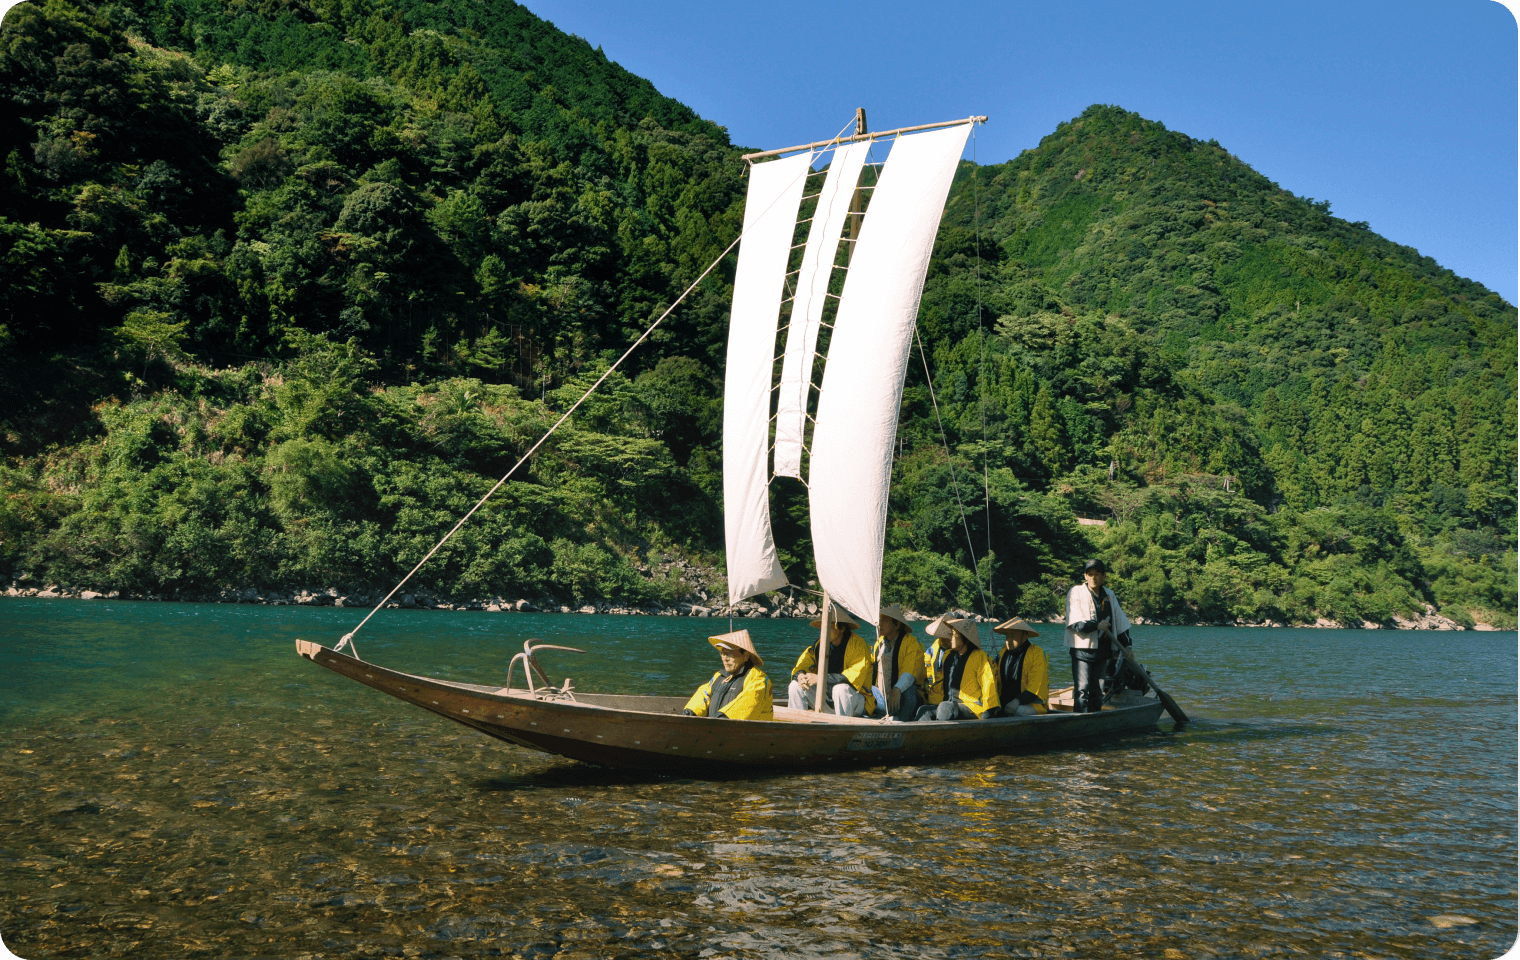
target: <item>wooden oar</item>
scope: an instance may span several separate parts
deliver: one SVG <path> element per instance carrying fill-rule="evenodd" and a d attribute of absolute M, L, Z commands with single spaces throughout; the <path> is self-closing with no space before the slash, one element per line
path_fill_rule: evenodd
<path fill-rule="evenodd" d="M 1113 645 L 1117 647 L 1127 664 L 1154 689 L 1169 715 L 1178 723 L 1188 723 L 1188 718 L 1173 698 L 1157 685 L 1147 669 L 1138 660 L 1131 649 L 1120 642 L 1110 629 L 1104 632 L 1112 639 Z"/>

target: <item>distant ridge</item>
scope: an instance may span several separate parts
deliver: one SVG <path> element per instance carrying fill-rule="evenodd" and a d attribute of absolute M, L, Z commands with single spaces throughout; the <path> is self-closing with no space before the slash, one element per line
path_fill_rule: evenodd
<path fill-rule="evenodd" d="M 1449 394 L 1444 402 L 1426 396 L 1455 421 L 1458 400 L 1496 425 L 1513 419 L 1514 375 L 1502 373 L 1516 349 L 1515 307 L 1480 284 L 1457 276 L 1416 251 L 1330 214 L 1330 203 L 1293 196 L 1214 143 L 1198 141 L 1116 107 L 1095 105 L 1013 160 L 978 171 L 984 256 L 995 259 L 1002 273 L 988 283 L 985 325 L 1010 316 L 1016 326 L 1043 312 L 1097 313 L 1118 318 L 1153 340 L 1159 363 L 1230 401 L 1257 412 L 1308 392 L 1315 381 L 1357 383 L 1365 401 L 1369 373 L 1405 380 L 1436 361 L 1426 388 Z M 1456 475 L 1504 477 L 1514 441 L 1486 434 L 1452 438 Z M 962 175 L 941 245 L 963 244 L 975 215 L 969 179 Z M 1409 489 L 1433 481 L 1424 472 L 1401 476 L 1397 468 L 1375 485 Z M 950 336 L 967 334 L 976 316 L 942 311 L 941 327 Z M 1405 446 L 1411 437 L 1392 434 L 1366 437 L 1382 445 Z M 1340 493 L 1355 489 L 1352 477 L 1342 477 Z M 1342 458 L 1338 442 L 1321 454 Z"/>

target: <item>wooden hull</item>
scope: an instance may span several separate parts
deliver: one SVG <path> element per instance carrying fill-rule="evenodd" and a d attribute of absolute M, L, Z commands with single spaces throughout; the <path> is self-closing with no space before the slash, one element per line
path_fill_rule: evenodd
<path fill-rule="evenodd" d="M 576 694 L 576 700 L 539 700 L 527 691 L 450 682 L 391 671 L 307 641 L 296 641 L 299 654 L 339 674 L 495 738 L 561 756 L 617 768 L 702 771 L 900 764 L 965 755 L 1022 752 L 1061 742 L 1113 736 L 1154 729 L 1164 707 L 1149 698 L 1135 704 L 1081 715 L 1059 710 L 1040 716 L 952 722 L 891 723 L 857 718 L 839 718 L 777 708 L 777 720 L 732 722 L 682 716 L 685 698 Z"/>

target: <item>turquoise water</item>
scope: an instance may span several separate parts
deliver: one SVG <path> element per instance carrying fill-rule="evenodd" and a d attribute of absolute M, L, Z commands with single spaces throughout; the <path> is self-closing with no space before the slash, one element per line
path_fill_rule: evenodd
<path fill-rule="evenodd" d="M 1195 722 L 1097 746 L 885 770 L 751 776 L 714 781 L 607 771 L 493 741 L 315 667 L 293 653 L 295 637 L 331 644 L 363 615 L 346 609 L 0 599 L 0 937 L 20 957 L 644 957 L 1498 957 L 1516 941 L 1516 635 L 1138 627 L 1138 651 Z M 364 657 L 402 670 L 474 682 L 498 682 L 526 636 L 587 648 L 592 655 L 542 654 L 551 679 L 573 676 L 580 691 L 689 694 L 717 665 L 704 637 L 725 620 L 394 611 L 380 614 L 358 637 Z M 745 621 L 776 680 L 814 634 L 800 621 Z M 1070 682 L 1057 630 L 1044 637 L 1056 687 Z"/>

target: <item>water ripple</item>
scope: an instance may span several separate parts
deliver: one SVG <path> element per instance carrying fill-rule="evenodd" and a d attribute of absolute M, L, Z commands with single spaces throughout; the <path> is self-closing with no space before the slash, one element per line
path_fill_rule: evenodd
<path fill-rule="evenodd" d="M 0 688 L 8 736 L 0 758 L 0 928 L 20 956 L 679 957 L 1478 957 L 1499 955 L 1516 939 L 1515 637 L 1378 633 L 1378 656 L 1346 655 L 1357 635 L 1330 631 L 1179 630 L 1140 641 L 1196 720 L 1183 728 L 1069 750 L 877 770 L 694 778 L 600 770 L 499 744 L 316 670 L 289 653 L 289 638 L 341 627 L 343 612 L 203 607 L 191 626 L 176 605 L 0 602 Z M 710 659 L 702 623 L 424 613 L 401 619 L 416 630 L 372 645 L 401 667 L 473 678 L 521 645 L 510 629 L 611 652 L 576 669 L 581 688 L 689 693 L 680 664 Z M 798 645 L 795 625 L 766 621 L 751 626 L 767 657 Z M 1281 659 L 1316 665 L 1301 676 L 1285 676 Z M 670 679 L 649 673 L 656 650 Z"/>

